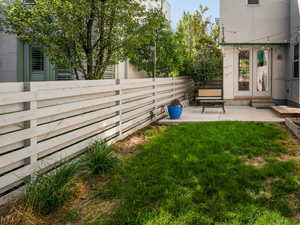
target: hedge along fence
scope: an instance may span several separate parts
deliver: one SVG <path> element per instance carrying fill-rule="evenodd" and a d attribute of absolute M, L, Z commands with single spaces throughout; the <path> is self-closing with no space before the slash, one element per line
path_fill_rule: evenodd
<path fill-rule="evenodd" d="M 24 183 L 39 171 L 46 171 L 63 160 L 71 159 L 82 153 L 84 149 L 96 140 L 105 140 L 110 143 L 123 139 L 134 132 L 165 116 L 166 112 L 163 107 L 175 98 L 184 99 L 189 88 L 192 84 L 189 79 L 183 77 L 179 78 L 168 78 L 117 80 L 75 81 L 34 82 L 26 83 L 0 83 L 0 204 L 23 192 Z"/>

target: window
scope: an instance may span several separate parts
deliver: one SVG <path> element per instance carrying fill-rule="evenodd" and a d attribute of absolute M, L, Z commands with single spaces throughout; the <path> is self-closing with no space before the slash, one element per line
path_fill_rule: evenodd
<path fill-rule="evenodd" d="M 269 80 L 270 76 L 269 69 L 269 58 L 270 54 L 269 50 L 258 50 L 257 53 L 257 59 L 256 78 L 256 91 L 259 92 L 264 92 L 269 90 Z"/>
<path fill-rule="evenodd" d="M 240 91 L 249 91 L 250 85 L 250 52 L 248 51 L 240 51 L 239 54 L 239 71 L 238 90 Z"/>
<path fill-rule="evenodd" d="M 248 4 L 259 4 L 259 0 L 248 0 Z"/>
<path fill-rule="evenodd" d="M 294 77 L 298 78 L 299 76 L 299 44 L 296 44 L 294 47 L 294 54 L 293 67 L 293 71 Z"/>
<path fill-rule="evenodd" d="M 30 6 L 35 5 L 35 0 L 23 0 L 23 4 L 26 6 Z"/>
<path fill-rule="evenodd" d="M 35 72 L 40 71 L 44 71 L 44 56 L 42 52 L 37 48 L 36 47 L 32 47 L 32 53 L 31 51 L 32 57 L 31 55 L 32 63 L 32 71 Z"/>

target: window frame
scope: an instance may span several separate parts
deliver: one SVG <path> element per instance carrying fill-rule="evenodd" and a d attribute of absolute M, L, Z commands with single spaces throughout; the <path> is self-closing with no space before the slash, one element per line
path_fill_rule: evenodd
<path fill-rule="evenodd" d="M 260 4 L 260 0 L 247 0 L 247 5 L 253 6 L 258 5 Z M 255 1 L 257 2 L 252 2 Z"/>
<path fill-rule="evenodd" d="M 299 58 L 300 54 L 299 49 L 300 46 L 298 42 L 297 45 L 296 43 L 293 47 L 293 78 L 299 78 Z"/>
<path fill-rule="evenodd" d="M 247 92 L 251 91 L 251 51 L 248 49 L 244 49 L 238 52 L 238 85 L 237 83 L 238 91 L 241 92 Z M 248 68 L 247 70 L 249 74 L 248 86 L 247 87 L 249 88 L 245 89 L 241 88 L 242 87 L 240 83 L 240 77 L 242 77 L 242 73 L 241 60 L 242 59 L 241 54 L 247 52 L 248 60 Z"/>

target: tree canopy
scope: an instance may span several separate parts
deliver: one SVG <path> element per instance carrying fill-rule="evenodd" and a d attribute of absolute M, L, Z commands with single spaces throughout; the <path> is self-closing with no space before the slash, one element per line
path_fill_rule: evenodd
<path fill-rule="evenodd" d="M 74 70 L 76 74 L 83 74 L 85 79 L 102 79 L 108 66 L 127 60 L 139 70 L 144 71 L 150 76 L 189 75 L 196 81 L 204 80 L 222 75 L 222 54 L 218 45 L 219 27 L 206 14 L 208 9 L 200 5 L 199 9 L 192 13 L 185 12 L 178 25 L 176 32 L 172 31 L 170 24 L 160 8 L 146 11 L 139 1 L 133 0 L 33 0 L 22 1 L 8 0 L 0 4 L 0 14 L 5 15 L 2 24 L 6 32 L 16 34 L 21 40 L 31 45 L 39 47 L 49 58 L 52 63 L 59 66 L 63 66 Z"/>
<path fill-rule="evenodd" d="M 131 42 L 128 48 L 128 55 L 130 63 L 134 65 L 140 70 L 146 71 L 148 75 L 157 76 L 168 76 L 172 72 L 177 71 L 181 64 L 182 64 L 179 50 L 178 41 L 175 35 L 171 30 L 169 22 L 163 13 L 160 9 L 155 9 L 147 12 L 142 24 L 139 28 L 137 34 Z"/>
<path fill-rule="evenodd" d="M 184 60 L 184 64 L 181 71 L 181 75 L 188 75 L 192 77 L 195 81 L 199 81 L 213 78 L 222 75 L 222 54 L 218 44 L 219 31 L 219 27 L 217 23 L 212 22 L 211 18 L 206 16 L 208 8 L 200 5 L 199 9 L 193 13 L 185 12 L 178 25 L 177 30 L 177 37 L 182 47 L 182 51 Z"/>
<path fill-rule="evenodd" d="M 144 10 L 139 3 L 134 0 L 62 0 L 33 0 L 34 4 L 25 4 L 21 1 L 10 0 L 2 4 L 2 13 L 5 18 L 4 23 L 6 31 L 17 34 L 21 40 L 32 45 L 39 46 L 50 59 L 55 64 L 69 67 L 83 74 L 85 79 L 101 79 L 107 67 L 120 61 L 125 59 L 125 47 L 130 36 L 135 33 L 136 29 L 139 25 L 139 18 L 144 17 Z"/>

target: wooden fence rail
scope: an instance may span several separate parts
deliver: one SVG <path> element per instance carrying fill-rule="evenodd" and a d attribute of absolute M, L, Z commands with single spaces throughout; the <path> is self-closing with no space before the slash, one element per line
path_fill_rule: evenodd
<path fill-rule="evenodd" d="M 94 141 L 100 139 L 113 143 L 122 139 L 153 122 L 150 114 L 154 113 L 156 120 L 165 116 L 164 106 L 177 97 L 183 101 L 187 91 L 191 85 L 191 81 L 184 77 L 179 78 L 167 78 L 119 80 L 71 81 L 38 82 L 22 83 L 0 83 L 0 203 L 6 201 L 12 197 L 21 193 L 26 180 L 29 180 L 32 175 L 40 171 L 45 171 L 61 161 L 75 157 Z"/>

